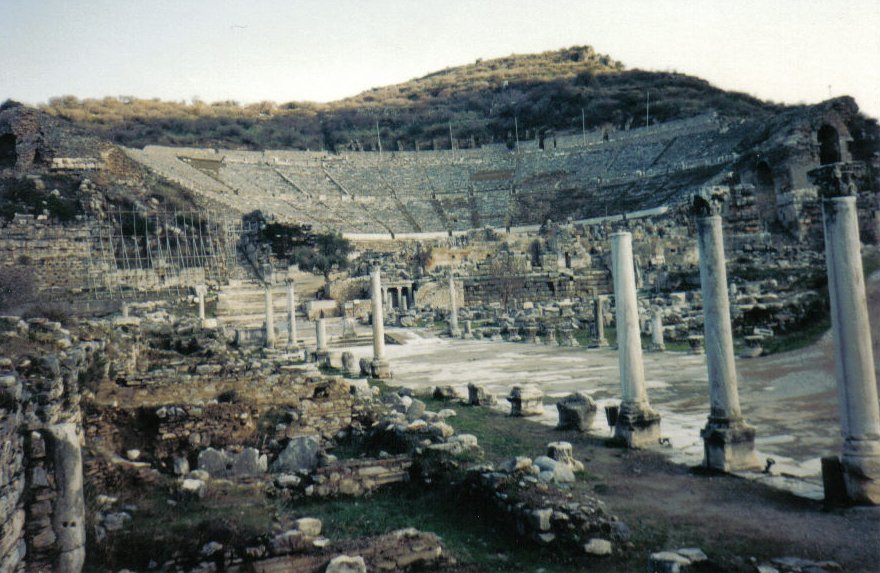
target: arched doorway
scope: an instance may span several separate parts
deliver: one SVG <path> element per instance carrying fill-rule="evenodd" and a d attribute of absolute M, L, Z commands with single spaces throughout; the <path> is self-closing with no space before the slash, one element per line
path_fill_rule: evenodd
<path fill-rule="evenodd" d="M 756 189 L 755 196 L 756 205 L 762 220 L 775 220 L 777 216 L 776 209 L 776 193 L 774 176 L 771 168 L 766 161 L 760 161 L 755 168 L 755 185 Z"/>
<path fill-rule="evenodd" d="M 14 134 L 9 133 L 7 134 L 0 135 L 0 169 L 10 168 L 14 168 L 17 162 L 16 143 L 16 138 Z"/>
<path fill-rule="evenodd" d="M 821 126 L 817 134 L 819 146 L 819 157 L 821 165 L 839 162 L 841 161 L 840 138 L 836 128 L 826 124 Z"/>

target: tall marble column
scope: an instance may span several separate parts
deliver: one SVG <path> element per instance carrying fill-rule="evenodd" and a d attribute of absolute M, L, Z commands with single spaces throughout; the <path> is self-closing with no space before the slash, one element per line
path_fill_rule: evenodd
<path fill-rule="evenodd" d="M 50 426 L 47 431 L 54 459 L 54 474 L 56 494 L 52 510 L 52 529 L 55 535 L 54 546 L 59 551 L 52 570 L 61 573 L 78 573 L 82 569 L 85 558 L 85 544 L 86 538 L 82 459 L 80 440 L 74 423 L 62 423 Z"/>
<path fill-rule="evenodd" d="M 642 357 L 637 298 L 633 260 L 631 232 L 617 232 L 612 235 L 612 265 L 616 310 L 616 323 L 622 398 L 619 414 L 614 430 L 615 438 L 623 441 L 628 447 L 637 448 L 657 444 L 660 437 L 660 415 L 650 407 L 647 395 Z"/>
<path fill-rule="evenodd" d="M 596 326 L 596 340 L 595 345 L 598 347 L 608 347 L 608 342 L 605 337 L 604 328 L 604 301 L 602 296 L 596 296 L 593 302 L 594 318 Z"/>
<path fill-rule="evenodd" d="M 665 351 L 665 344 L 663 328 L 662 311 L 658 308 L 654 308 L 652 318 L 652 349 L 655 351 Z"/>
<path fill-rule="evenodd" d="M 206 319 L 205 308 L 205 298 L 207 291 L 206 285 L 198 285 L 194 288 L 196 293 L 198 302 L 198 313 L 199 319 L 203 325 Z"/>
<path fill-rule="evenodd" d="M 327 346 L 327 324 L 323 318 L 320 318 L 315 321 L 315 338 L 317 341 L 317 350 L 318 356 L 326 355 L 328 351 Z"/>
<path fill-rule="evenodd" d="M 826 257 L 834 345 L 835 367 L 841 416 L 841 426 L 843 441 L 841 463 L 847 496 L 853 503 L 880 504 L 880 410 L 861 256 L 856 202 L 858 193 L 857 179 L 864 176 L 866 168 L 862 162 L 828 164 L 810 172 L 808 176 L 819 187 L 823 214 Z"/>
<path fill-rule="evenodd" d="M 723 471 L 750 469 L 759 466 L 754 447 L 755 429 L 744 422 L 740 409 L 737 374 L 735 368 L 733 341 L 720 208 L 726 189 L 720 187 L 707 189 L 694 197 L 693 209 L 696 221 L 704 320 L 704 338 L 709 384 L 710 412 L 707 424 L 701 433 L 704 443 L 704 466 Z"/>
<path fill-rule="evenodd" d="M 391 378 L 392 375 L 390 365 L 385 357 L 384 322 L 384 318 L 382 302 L 382 297 L 381 276 L 380 269 L 377 267 L 372 269 L 371 274 L 372 323 L 373 331 L 373 347 L 374 353 L 373 360 L 371 364 L 373 378 L 384 379 Z"/>
<path fill-rule="evenodd" d="M 449 329 L 450 331 L 450 336 L 457 337 L 461 335 L 458 322 L 457 299 L 455 287 L 454 276 L 452 271 L 450 268 L 449 279 L 450 307 Z"/>
<path fill-rule="evenodd" d="M 272 348 L 275 346 L 275 333 L 273 307 L 272 286 L 270 282 L 265 285 L 265 312 L 266 316 L 265 321 L 265 347 Z"/>
<path fill-rule="evenodd" d="M 295 297 L 295 285 L 293 279 L 289 278 L 287 282 L 287 300 L 288 322 L 288 345 L 292 347 L 296 346 L 297 342 L 297 327 L 295 313 L 296 304 Z"/>

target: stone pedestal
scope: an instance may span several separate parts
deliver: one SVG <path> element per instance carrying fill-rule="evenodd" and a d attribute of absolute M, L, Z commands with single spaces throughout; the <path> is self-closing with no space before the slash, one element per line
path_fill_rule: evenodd
<path fill-rule="evenodd" d="M 537 386 L 529 384 L 522 386 L 513 386 L 507 399 L 511 404 L 510 416 L 526 416 L 541 415 L 544 413 L 543 402 L 543 393 Z"/>
<path fill-rule="evenodd" d="M 754 447 L 755 429 L 747 424 L 742 420 L 728 421 L 712 420 L 711 417 L 707 424 L 701 431 L 700 435 L 704 442 L 704 466 L 722 471 L 757 469 L 759 465 Z"/>
<path fill-rule="evenodd" d="M 639 448 L 657 444 L 660 437 L 660 415 L 651 408 L 647 395 L 642 357 L 637 298 L 631 236 L 630 232 L 617 232 L 612 235 L 612 265 L 616 310 L 616 322 L 622 397 L 620 411 L 614 429 L 614 436 L 628 447 Z"/>
<path fill-rule="evenodd" d="M 374 355 L 371 364 L 371 373 L 373 378 L 382 379 L 388 379 L 392 377 L 390 365 L 385 358 L 384 319 L 382 300 L 381 276 L 379 268 L 374 268 L 371 272 L 372 325 L 373 333 L 373 345 Z"/>
<path fill-rule="evenodd" d="M 594 400 L 588 395 L 582 392 L 575 392 L 557 402 L 558 418 L 557 430 L 573 430 L 584 432 L 589 429 L 595 416 L 597 410 L 597 406 Z"/>
<path fill-rule="evenodd" d="M 494 406 L 497 402 L 495 396 L 487 391 L 483 386 L 476 385 L 472 383 L 468 383 L 468 404 L 475 406 Z"/>
<path fill-rule="evenodd" d="M 556 339 L 556 330 L 554 326 L 550 326 L 546 329 L 546 333 L 545 344 L 548 345 L 556 345 L 557 340 Z"/>
<path fill-rule="evenodd" d="M 537 333 L 538 329 L 536 324 L 532 323 L 528 323 L 524 328 L 524 332 L 525 342 L 533 344 L 537 342 Z"/>
<path fill-rule="evenodd" d="M 468 339 L 469 339 L 473 338 L 473 334 L 472 321 L 470 320 L 466 320 L 464 324 L 465 324 L 464 335 L 463 333 L 463 338 Z"/>
<path fill-rule="evenodd" d="M 713 188 L 704 191 L 694 198 L 694 213 L 696 220 L 704 319 L 704 333 L 709 386 L 710 410 L 707 426 L 700 432 L 704 442 L 704 466 L 722 471 L 756 469 L 759 465 L 754 449 L 755 430 L 744 422 L 741 412 L 738 394 L 738 382 L 735 367 L 733 343 L 721 218 L 719 212 L 725 189 Z"/>
<path fill-rule="evenodd" d="M 840 462 L 847 496 L 853 503 L 880 505 L 880 410 L 861 256 L 856 202 L 858 194 L 857 181 L 866 171 L 863 163 L 838 163 L 821 167 L 808 173 L 812 181 L 819 186 L 822 205 L 835 363 L 843 442 Z"/>

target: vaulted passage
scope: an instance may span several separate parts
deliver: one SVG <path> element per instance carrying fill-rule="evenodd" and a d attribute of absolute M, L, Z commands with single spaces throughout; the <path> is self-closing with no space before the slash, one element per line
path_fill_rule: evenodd
<path fill-rule="evenodd" d="M 10 168 L 14 168 L 17 162 L 16 145 L 16 137 L 12 134 L 4 134 L 0 136 L 0 169 Z"/>
<path fill-rule="evenodd" d="M 841 162 L 840 144 L 839 135 L 835 128 L 826 124 L 821 127 L 818 133 L 818 140 L 820 147 L 820 165 Z"/>
<path fill-rule="evenodd" d="M 757 207 L 762 218 L 772 220 L 776 218 L 776 198 L 774 177 L 771 169 L 766 161 L 762 161 L 757 164 L 755 172 L 756 192 L 755 198 Z"/>

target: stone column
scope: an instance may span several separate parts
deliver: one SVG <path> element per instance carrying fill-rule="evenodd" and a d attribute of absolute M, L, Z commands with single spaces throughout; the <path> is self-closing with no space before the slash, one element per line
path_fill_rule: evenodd
<path fill-rule="evenodd" d="M 381 276 L 379 268 L 374 268 L 371 272 L 372 325 L 373 329 L 373 344 L 374 356 L 371 365 L 373 378 L 386 379 L 391 378 L 392 375 L 389 363 L 385 358 L 384 335 L 384 319 L 382 301 L 382 297 Z"/>
<path fill-rule="evenodd" d="M 267 348 L 273 348 L 275 345 L 275 334 L 273 308 L 272 289 L 272 285 L 268 282 L 265 286 L 265 312 L 266 316 L 265 321 L 265 342 L 264 346 Z"/>
<path fill-rule="evenodd" d="M 658 443 L 660 436 L 660 415 L 650 407 L 647 395 L 642 357 L 637 298 L 633 261 L 631 233 L 623 231 L 612 234 L 612 266 L 616 311 L 616 323 L 622 396 L 620 411 L 614 429 L 615 438 L 622 441 L 629 447 L 638 448 Z"/>
<path fill-rule="evenodd" d="M 454 337 L 458 337 L 461 333 L 459 329 L 456 294 L 453 272 L 450 269 L 449 280 L 450 304 L 450 317 L 449 322 L 450 336 Z"/>
<path fill-rule="evenodd" d="M 399 308 L 402 312 L 406 312 L 408 309 L 408 290 L 407 292 L 403 286 L 399 290 L 399 298 L 398 296 L 399 304 Z"/>
<path fill-rule="evenodd" d="M 704 443 L 704 466 L 723 471 L 729 471 L 756 468 L 758 463 L 754 448 L 755 429 L 744 422 L 740 408 L 737 377 L 735 366 L 724 248 L 720 207 L 726 188 L 711 188 L 694 197 L 693 207 L 696 221 L 704 320 L 704 339 L 709 385 L 710 412 L 707 424 L 701 433 Z"/>
<path fill-rule="evenodd" d="M 596 326 L 596 340 L 595 345 L 598 347 L 607 347 L 608 343 L 604 333 L 604 302 L 602 296 L 597 296 L 594 300 L 593 307 L 594 305 L 594 318 Z"/>
<path fill-rule="evenodd" d="M 665 351 L 665 346 L 663 327 L 662 314 L 660 308 L 656 308 L 653 310 L 652 323 L 652 349 L 656 351 Z"/>
<path fill-rule="evenodd" d="M 295 298 L 295 285 L 293 280 L 289 279 L 287 283 L 288 331 L 288 345 L 294 348 L 297 344 L 297 328 L 295 314 L 296 303 Z"/>
<path fill-rule="evenodd" d="M 206 318 L 205 311 L 205 298 L 207 291 L 206 285 L 197 285 L 195 289 L 198 300 L 198 315 L 201 322 L 203 325 Z"/>
<path fill-rule="evenodd" d="M 316 322 L 316 344 L 318 353 L 325 353 L 328 351 L 325 318 L 319 318 Z"/>
<path fill-rule="evenodd" d="M 129 318 L 130 308 L 129 310 L 129 305 L 127 302 L 123 301 L 121 307 L 121 314 L 123 318 Z"/>
<path fill-rule="evenodd" d="M 810 179 L 819 186 L 823 213 L 827 269 L 834 344 L 835 365 L 843 442 L 840 464 L 848 498 L 855 503 L 880 504 L 880 412 L 861 255 L 856 203 L 858 191 L 855 178 L 864 175 L 865 164 L 855 162 L 826 165 L 808 173 Z"/>
<path fill-rule="evenodd" d="M 75 423 L 63 423 L 50 426 L 47 431 L 53 455 L 56 496 L 54 503 L 52 518 L 52 529 L 55 535 L 55 546 L 58 552 L 53 571 L 64 573 L 79 573 L 82 569 L 85 558 L 85 511 L 81 447 Z"/>

